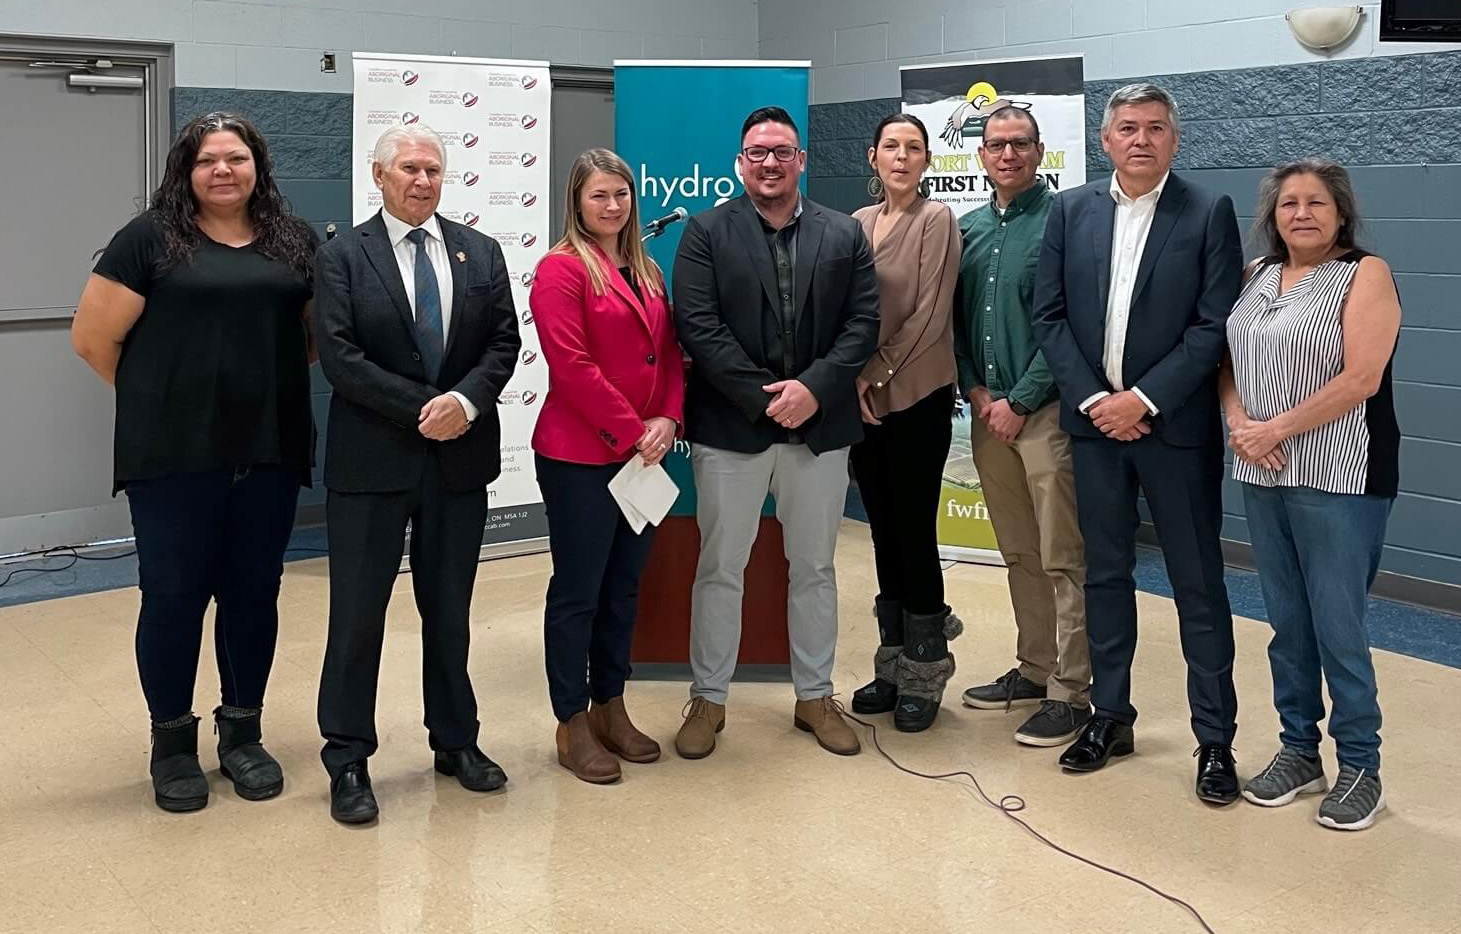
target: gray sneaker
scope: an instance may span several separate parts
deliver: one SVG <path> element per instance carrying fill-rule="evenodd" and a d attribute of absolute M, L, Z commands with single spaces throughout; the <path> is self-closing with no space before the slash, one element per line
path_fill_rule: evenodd
<path fill-rule="evenodd" d="M 1045 700 L 1047 693 L 1045 685 L 1036 683 L 1020 675 L 1018 668 L 1014 668 L 990 684 L 972 687 L 963 692 L 963 702 L 965 706 L 981 709 L 1007 710 L 1015 706 L 1032 705 Z"/>
<path fill-rule="evenodd" d="M 1249 802 L 1266 807 L 1278 807 L 1289 804 L 1299 795 L 1326 792 L 1328 788 L 1321 759 L 1311 760 L 1286 747 L 1282 747 L 1265 769 L 1246 783 L 1242 793 Z"/>
<path fill-rule="evenodd" d="M 1051 747 L 1065 744 L 1079 735 L 1093 712 L 1089 706 L 1077 707 L 1065 702 L 1046 700 L 1041 703 L 1040 709 L 1025 722 L 1013 735 L 1020 744 L 1039 747 Z"/>
<path fill-rule="evenodd" d="M 1366 829 L 1373 824 L 1377 816 L 1387 805 L 1380 779 L 1370 771 L 1341 765 L 1339 775 L 1334 787 L 1321 803 L 1317 820 L 1322 825 L 1333 829 L 1354 831 Z"/>

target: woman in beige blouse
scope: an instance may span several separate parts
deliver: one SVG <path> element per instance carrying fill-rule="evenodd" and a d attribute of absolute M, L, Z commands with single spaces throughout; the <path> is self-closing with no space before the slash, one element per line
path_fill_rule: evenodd
<path fill-rule="evenodd" d="M 900 113 L 885 118 L 878 127 L 867 156 L 876 174 L 869 187 L 880 201 L 856 212 L 873 249 L 880 295 L 881 323 L 879 346 L 858 381 L 866 439 L 852 448 L 852 466 L 871 527 L 879 590 L 875 605 L 881 643 L 875 655 L 875 680 L 854 693 L 852 710 L 863 713 L 893 712 L 897 730 L 919 732 L 932 724 L 955 661 L 946 643 L 963 629 L 945 602 L 936 526 L 939 495 L 950 442 L 956 376 L 950 319 L 962 237 L 950 208 L 921 194 L 921 181 L 928 164 L 928 132 L 918 117 Z"/>

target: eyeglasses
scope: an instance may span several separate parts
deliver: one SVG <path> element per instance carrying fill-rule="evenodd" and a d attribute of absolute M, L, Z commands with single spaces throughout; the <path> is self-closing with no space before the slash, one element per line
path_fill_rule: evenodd
<path fill-rule="evenodd" d="M 799 150 L 796 146 L 783 145 L 769 148 L 758 146 L 745 147 L 742 151 L 742 156 L 752 163 L 763 163 L 769 154 L 774 156 L 777 162 L 791 162 L 797 157 Z"/>
<path fill-rule="evenodd" d="M 1000 154 L 1008 147 L 1012 148 L 1016 154 L 1025 154 L 1031 151 L 1036 144 L 1036 140 L 1029 137 L 1020 137 L 1007 140 L 997 139 L 985 139 L 982 143 L 982 147 L 985 151 L 995 154 Z"/>

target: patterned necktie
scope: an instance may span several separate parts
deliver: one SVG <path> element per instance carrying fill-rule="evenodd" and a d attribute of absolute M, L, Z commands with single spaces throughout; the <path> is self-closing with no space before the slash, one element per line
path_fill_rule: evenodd
<path fill-rule="evenodd" d="M 414 275 L 415 288 L 417 341 L 421 351 L 429 381 L 434 384 L 438 380 L 444 349 L 444 343 L 441 301 L 436 272 L 425 247 L 427 232 L 420 228 L 409 231 L 407 237 L 415 246 Z"/>

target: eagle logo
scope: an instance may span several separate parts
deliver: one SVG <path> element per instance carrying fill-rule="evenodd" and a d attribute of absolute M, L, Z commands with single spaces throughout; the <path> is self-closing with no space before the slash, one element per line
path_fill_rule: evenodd
<path fill-rule="evenodd" d="M 969 88 L 964 100 L 954 109 L 940 135 L 947 144 L 955 148 L 962 148 L 964 137 L 981 136 L 988 117 L 996 111 L 1006 107 L 1016 107 L 1027 111 L 1031 109 L 1031 103 L 1001 97 L 992 84 L 980 81 Z"/>

